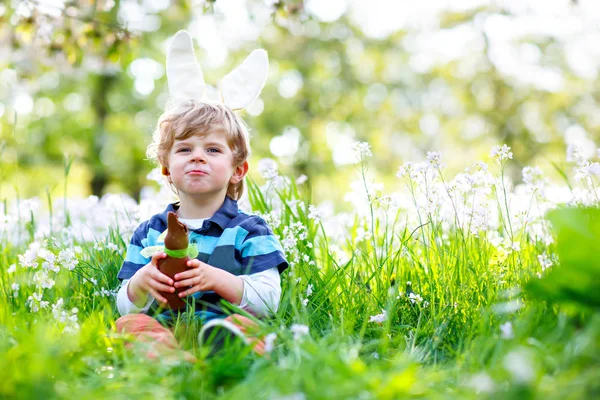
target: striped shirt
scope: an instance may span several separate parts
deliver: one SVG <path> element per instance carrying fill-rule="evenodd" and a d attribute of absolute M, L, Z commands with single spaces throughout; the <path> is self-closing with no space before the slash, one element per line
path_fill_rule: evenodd
<path fill-rule="evenodd" d="M 281 274 L 288 266 L 282 248 L 277 238 L 264 220 L 256 215 L 247 214 L 238 209 L 237 201 L 226 196 L 224 203 L 211 218 L 207 219 L 199 229 L 190 230 L 189 241 L 197 245 L 199 252 L 197 259 L 212 266 L 229 272 L 236 276 L 253 274 L 276 267 Z M 169 205 L 163 212 L 155 215 L 140 225 L 135 232 L 128 247 L 125 260 L 118 275 L 119 280 L 129 279 L 141 268 L 152 260 L 141 255 L 142 249 L 149 246 L 164 245 L 163 240 L 159 241 L 159 237 L 167 228 L 167 212 L 176 212 L 179 206 L 176 202 Z M 199 292 L 194 294 L 196 309 L 208 309 L 212 311 L 220 311 L 218 304 L 222 300 L 220 296 L 213 292 Z"/>

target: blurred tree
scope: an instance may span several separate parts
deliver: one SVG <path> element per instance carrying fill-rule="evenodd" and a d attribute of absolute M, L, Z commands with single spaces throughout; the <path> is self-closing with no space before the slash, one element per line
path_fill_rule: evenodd
<path fill-rule="evenodd" d="M 143 159 L 153 126 L 168 98 L 163 64 L 166 40 L 179 29 L 188 28 L 197 36 L 201 48 L 199 55 L 208 83 L 214 84 L 252 49 L 261 45 L 270 52 L 271 72 L 260 100 L 243 113 L 252 128 L 255 157 L 272 156 L 269 150 L 295 174 L 306 174 L 317 187 L 317 197 L 340 197 L 330 183 L 333 169 L 341 178 L 354 174 L 351 168 L 339 168 L 351 162 L 351 145 L 354 140 L 368 141 L 373 147 L 375 166 L 384 176 L 392 177 L 402 162 L 421 158 L 427 150 L 442 150 L 450 167 L 465 168 L 465 161 L 485 158 L 491 146 L 504 142 L 512 146 L 517 167 L 562 153 L 567 137 L 582 137 L 589 141 L 600 138 L 600 119 L 595 116 L 600 92 L 597 80 L 574 73 L 564 42 L 550 31 L 506 40 L 513 50 L 502 53 L 490 26 L 505 29 L 513 11 L 496 5 L 440 13 L 435 29 L 421 29 L 410 25 L 384 36 L 373 37 L 347 12 L 329 22 L 320 21 L 301 1 L 247 1 L 244 13 L 255 26 L 235 37 L 233 30 L 246 28 L 239 19 L 226 25 L 227 1 L 153 1 L 121 0 L 49 2 L 12 0 L 0 8 L 0 52 L 8 56 L 0 58 L 0 125 L 0 139 L 6 143 L 2 164 L 7 181 L 20 172 L 61 165 L 64 152 L 74 154 L 89 170 L 90 192 L 100 196 L 105 190 L 123 190 L 137 197 L 151 166 Z M 523 69 L 511 72 L 506 63 L 524 54 L 527 62 Z M 217 54 L 222 62 L 212 62 L 211 41 L 231 51 Z M 511 170 L 514 181 L 519 179 L 519 168 Z"/>

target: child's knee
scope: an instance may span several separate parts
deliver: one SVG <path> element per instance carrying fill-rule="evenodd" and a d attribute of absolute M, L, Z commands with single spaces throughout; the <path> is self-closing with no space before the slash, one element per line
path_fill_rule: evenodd
<path fill-rule="evenodd" d="M 156 320 L 149 316 L 145 314 L 129 314 L 119 318 L 116 322 L 116 326 L 117 332 L 127 332 L 131 333 L 146 330 L 153 329 L 160 325 Z"/>
<path fill-rule="evenodd" d="M 233 314 L 225 318 L 225 320 L 232 323 L 237 327 L 244 333 L 253 333 L 259 330 L 259 325 L 254 321 L 249 318 L 244 316 L 240 314 Z"/>

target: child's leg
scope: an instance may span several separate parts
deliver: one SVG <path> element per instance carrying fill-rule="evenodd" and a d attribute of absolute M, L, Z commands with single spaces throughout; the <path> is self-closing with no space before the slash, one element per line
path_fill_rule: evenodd
<path fill-rule="evenodd" d="M 129 314 L 119 318 L 116 322 L 116 327 L 118 332 L 133 335 L 136 341 L 149 344 L 153 347 L 147 354 L 148 358 L 155 359 L 169 350 L 179 350 L 180 346 L 172 332 L 150 316 L 143 314 Z M 190 354 L 186 352 L 184 356 L 187 361 L 195 361 L 195 358 Z"/>
<path fill-rule="evenodd" d="M 242 315 L 238 314 L 233 314 L 224 319 L 230 322 L 243 332 L 255 352 L 260 355 L 263 355 L 265 351 L 265 345 L 263 339 L 256 336 L 260 329 L 258 324 L 252 320 Z"/>

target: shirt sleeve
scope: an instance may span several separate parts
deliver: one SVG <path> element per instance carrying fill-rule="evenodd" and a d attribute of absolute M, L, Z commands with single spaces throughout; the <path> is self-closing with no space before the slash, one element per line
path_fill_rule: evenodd
<path fill-rule="evenodd" d="M 117 277 L 122 281 L 126 279 L 130 279 L 138 270 L 150 262 L 152 260 L 141 255 L 141 251 L 146 247 L 142 240 L 146 237 L 148 228 L 148 222 L 144 222 L 135 231 L 127 248 L 125 258 Z"/>
<path fill-rule="evenodd" d="M 119 312 L 121 316 L 133 313 L 146 313 L 150 307 L 154 299 L 149 293 L 148 298 L 146 304 L 141 308 L 137 307 L 129 298 L 127 293 L 130 279 L 126 279 L 128 280 L 124 280 L 118 292 L 117 297 L 117 307 Z"/>
<path fill-rule="evenodd" d="M 244 288 L 240 308 L 253 314 L 259 317 L 264 317 L 272 314 L 276 312 L 280 303 L 281 291 L 281 280 L 278 268 L 274 267 L 264 271 L 249 275 L 241 275 L 240 277 L 244 282 Z"/>
<path fill-rule="evenodd" d="M 275 268 L 281 273 L 288 267 L 288 263 L 284 255 L 283 249 L 278 239 L 264 220 L 257 216 L 253 216 L 254 223 L 250 228 L 240 248 L 242 269 L 245 273 L 249 275 Z"/>

